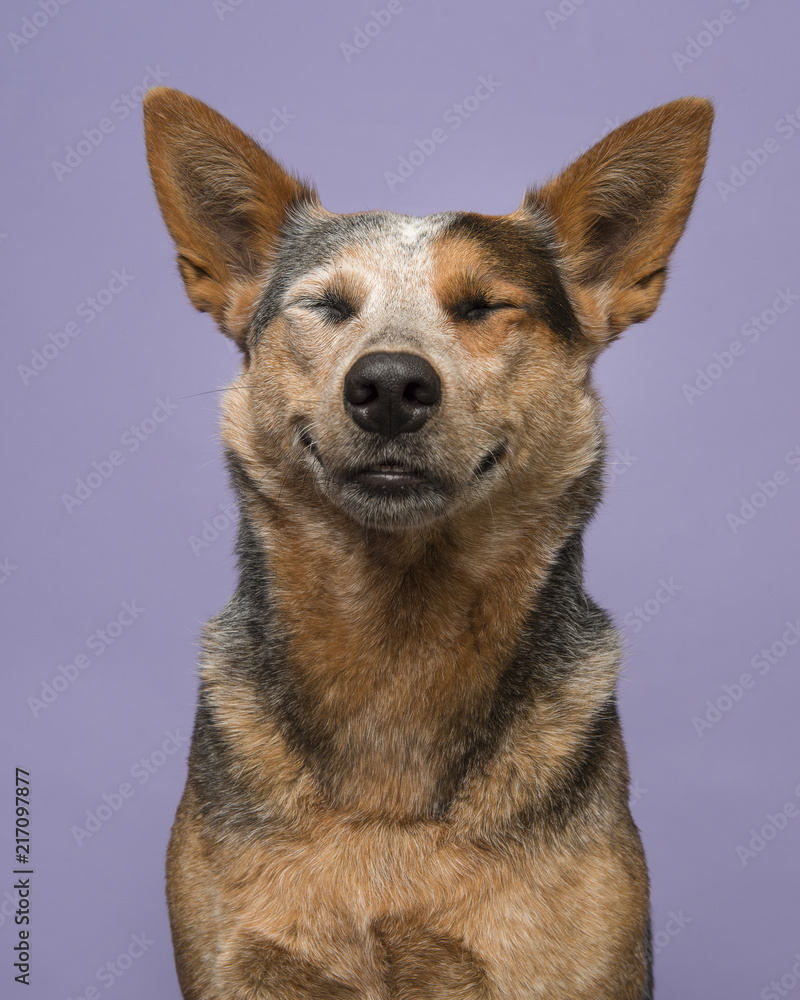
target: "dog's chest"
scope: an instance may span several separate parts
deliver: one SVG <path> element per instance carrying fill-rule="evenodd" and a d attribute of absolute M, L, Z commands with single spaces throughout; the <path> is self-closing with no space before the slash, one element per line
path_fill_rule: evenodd
<path fill-rule="evenodd" d="M 366 999 L 372 982 L 378 999 L 389 961 L 396 976 L 417 975 L 422 967 L 434 982 L 461 992 L 430 992 L 429 996 L 528 997 L 532 984 L 549 984 L 548 998 L 563 996 L 552 992 L 553 982 L 570 982 L 576 956 L 564 954 L 562 943 L 580 930 L 582 961 L 603 968 L 616 946 L 607 933 L 609 912 L 618 910 L 621 930 L 633 886 L 602 849 L 583 859 L 551 849 L 540 852 L 531 845 L 483 845 L 446 836 L 436 824 L 414 824 L 398 829 L 376 824 L 327 822 L 319 816 L 304 832 L 270 837 L 256 845 L 226 843 L 229 877 L 215 888 L 215 908 L 226 915 L 223 949 L 236 950 L 241 939 L 269 940 L 346 981 L 354 975 Z"/>

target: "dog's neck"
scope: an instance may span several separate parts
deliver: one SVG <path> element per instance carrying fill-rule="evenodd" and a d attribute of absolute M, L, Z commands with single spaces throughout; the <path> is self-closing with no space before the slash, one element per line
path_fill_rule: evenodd
<path fill-rule="evenodd" d="M 514 495 L 494 497 L 491 509 L 420 530 L 381 532 L 360 527 L 336 512 L 300 509 L 289 498 L 278 504 L 263 494 L 237 457 L 229 459 L 240 502 L 240 587 L 225 614 L 225 631 L 247 633 L 249 670 L 293 749 L 303 756 L 332 800 L 350 808 L 364 802 L 413 815 L 445 810 L 472 764 L 498 741 L 520 701 L 534 682 L 547 683 L 559 651 L 552 645 L 552 662 L 533 663 L 532 647 L 547 631 L 557 646 L 565 616 L 575 629 L 576 607 L 586 606 L 581 583 L 581 534 L 588 491 L 596 492 L 596 469 L 576 484 L 555 510 L 531 510 L 522 518 Z"/>

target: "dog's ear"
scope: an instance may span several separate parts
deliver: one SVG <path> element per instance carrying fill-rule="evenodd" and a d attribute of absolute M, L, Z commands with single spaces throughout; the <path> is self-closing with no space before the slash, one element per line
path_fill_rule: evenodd
<path fill-rule="evenodd" d="M 302 201 L 316 202 L 314 191 L 289 174 L 238 127 L 195 98 L 164 86 L 149 90 L 143 103 L 148 160 L 160 208 L 177 250 L 178 264 L 190 300 L 199 310 L 211 313 L 225 333 L 241 343 L 261 287 L 259 279 L 263 277 L 288 212 Z"/>
<path fill-rule="evenodd" d="M 599 348 L 631 324 L 647 319 L 655 310 L 664 286 L 668 260 L 686 224 L 704 167 L 713 115 L 712 103 L 702 98 L 683 98 L 647 112 L 611 132 L 553 180 L 540 189 L 528 192 L 519 211 L 532 215 L 544 211 L 554 226 L 561 259 L 576 296 L 591 319 L 586 332 Z"/>

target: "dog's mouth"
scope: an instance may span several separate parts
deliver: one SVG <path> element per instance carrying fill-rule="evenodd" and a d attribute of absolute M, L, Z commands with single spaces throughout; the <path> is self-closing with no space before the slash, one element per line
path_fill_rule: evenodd
<path fill-rule="evenodd" d="M 447 482 L 446 478 L 420 466 L 384 457 L 371 464 L 347 468 L 338 472 L 328 467 L 323 459 L 319 448 L 307 429 L 300 434 L 301 444 L 328 479 L 341 486 L 357 486 L 369 491 L 380 491 L 386 494 L 402 495 L 407 492 L 427 488 L 445 494 L 455 492 L 459 486 Z M 473 470 L 471 477 L 472 481 L 484 478 L 501 462 L 506 452 L 506 442 L 501 442 L 484 454 Z"/>
<path fill-rule="evenodd" d="M 424 447 L 422 441 L 400 442 L 361 441 L 361 456 L 351 463 L 326 457 L 308 429 L 303 427 L 297 436 L 305 461 L 317 482 L 317 491 L 359 524 L 383 530 L 400 530 L 433 522 L 451 515 L 454 511 L 478 498 L 507 454 L 507 443 L 501 441 L 485 452 L 471 468 L 451 470 L 444 456 L 435 454 L 435 446 Z"/>
<path fill-rule="evenodd" d="M 428 477 L 417 471 L 395 464 L 383 464 L 369 467 L 353 473 L 346 477 L 346 481 L 372 488 L 398 490 L 418 486 L 430 481 Z"/>

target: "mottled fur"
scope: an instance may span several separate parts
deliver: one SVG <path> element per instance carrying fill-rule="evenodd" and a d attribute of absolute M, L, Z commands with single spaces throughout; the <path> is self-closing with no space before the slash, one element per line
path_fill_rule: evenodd
<path fill-rule="evenodd" d="M 605 1000 L 646 1000 L 652 993 L 647 871 L 627 802 L 628 774 L 615 700 L 620 645 L 612 623 L 583 590 L 581 537 L 602 492 L 603 433 L 590 368 L 599 351 L 626 326 L 650 316 L 660 298 L 668 260 L 687 219 L 703 167 L 711 119 L 709 102 L 690 97 L 656 109 L 619 128 L 504 218 L 454 212 L 419 220 L 378 211 L 338 217 L 234 126 L 192 97 L 157 87 L 145 103 L 149 162 L 190 300 L 241 346 L 244 368 L 224 398 L 223 436 L 240 508 L 238 588 L 226 607 L 204 630 L 201 689 L 187 783 L 169 845 L 168 894 L 179 977 L 185 1000 L 439 1000 Z M 404 433 L 370 432 L 349 414 L 342 398 L 345 375 L 374 351 L 423 357 L 437 373 L 442 394 L 420 427 Z"/>

